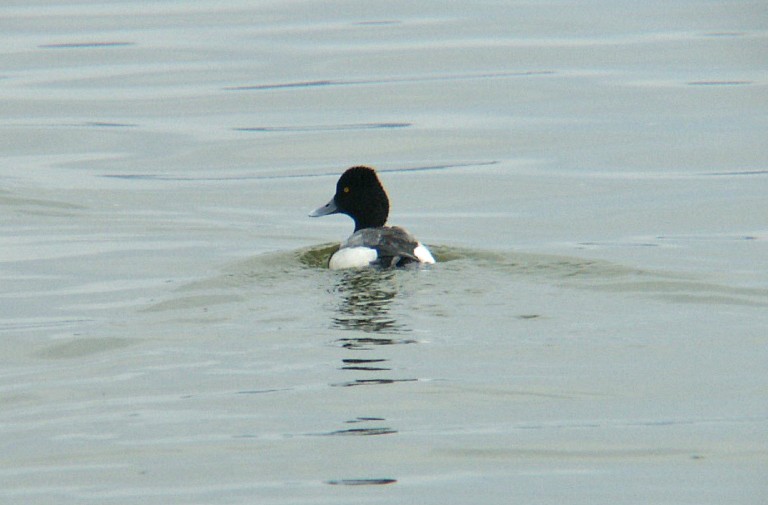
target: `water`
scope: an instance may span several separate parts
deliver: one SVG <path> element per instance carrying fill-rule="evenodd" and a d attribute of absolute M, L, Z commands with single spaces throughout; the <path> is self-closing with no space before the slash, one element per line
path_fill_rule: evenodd
<path fill-rule="evenodd" d="M 768 185 L 765 148 L 767 81 L 765 11 L 758 2 L 662 2 L 510 3 L 205 2 L 6 3 L 0 10 L 0 206 L 0 361 L 0 502 L 7 503 L 763 503 L 768 494 L 767 469 Z M 427 268 L 377 272 L 332 272 L 322 267 L 333 246 L 352 231 L 344 216 L 311 221 L 305 214 L 328 199 L 343 169 L 361 163 L 376 165 L 392 199 L 392 223 L 405 226 L 431 247 L 440 263 Z"/>

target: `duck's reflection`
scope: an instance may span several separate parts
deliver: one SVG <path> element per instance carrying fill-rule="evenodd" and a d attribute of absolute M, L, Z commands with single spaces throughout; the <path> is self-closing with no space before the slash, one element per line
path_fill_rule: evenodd
<path fill-rule="evenodd" d="M 397 334 L 410 331 L 406 326 L 400 323 L 391 314 L 391 305 L 398 292 L 397 272 L 393 270 L 366 269 L 343 272 L 335 288 L 341 299 L 336 312 L 332 319 L 333 326 L 340 329 L 361 331 L 367 333 Z M 364 346 L 400 343 L 406 343 L 391 339 L 366 337 L 366 339 L 347 339 L 350 347 L 357 342 Z"/>
<path fill-rule="evenodd" d="M 344 370 L 348 380 L 330 383 L 331 387 L 348 388 L 358 386 L 378 386 L 419 381 L 415 378 L 398 376 L 392 378 L 393 368 L 388 357 L 383 357 L 377 353 L 391 345 L 416 343 L 417 341 L 401 336 L 411 330 L 404 324 L 400 323 L 393 314 L 392 306 L 399 291 L 398 270 L 365 269 L 346 271 L 340 274 L 333 291 L 339 296 L 331 320 L 331 327 L 349 331 L 350 336 L 336 339 L 335 344 L 345 351 L 338 370 Z M 323 434 L 334 436 L 364 436 L 395 435 L 399 430 L 388 425 L 385 417 L 366 413 L 346 422 L 346 426 Z"/>
<path fill-rule="evenodd" d="M 335 291 L 339 296 L 338 306 L 332 318 L 332 326 L 357 333 L 363 332 L 363 335 L 355 335 L 338 339 L 334 342 L 340 347 L 355 354 L 344 356 L 339 369 L 354 372 L 355 377 L 351 380 L 332 383 L 332 387 L 374 386 L 416 381 L 416 378 L 394 378 L 380 375 L 393 371 L 388 358 L 357 354 L 359 352 L 383 350 L 383 346 L 417 343 L 414 339 L 404 338 L 399 335 L 410 331 L 406 325 L 400 323 L 392 314 L 392 305 L 398 293 L 398 270 L 367 269 L 343 272 L 335 287 Z"/>
<path fill-rule="evenodd" d="M 341 272 L 334 289 L 337 298 L 330 324 L 333 328 L 347 331 L 349 336 L 338 338 L 333 342 L 341 349 L 341 365 L 337 368 L 343 371 L 344 380 L 330 383 L 331 388 L 379 387 L 408 382 L 417 382 L 417 378 L 402 375 L 403 371 L 390 363 L 390 356 L 382 355 L 392 345 L 417 343 L 415 340 L 403 336 L 412 330 L 397 319 L 393 305 L 398 295 L 403 272 L 395 270 L 365 269 Z M 356 417 L 324 435 L 337 437 L 362 436 L 395 436 L 399 430 L 390 425 L 378 405 L 377 412 L 362 412 Z M 374 485 L 394 483 L 397 479 L 360 479 L 356 478 L 326 481 L 330 484 L 359 485 Z M 368 410 L 369 406 L 359 400 L 368 396 L 364 393 L 354 404 L 356 408 Z M 369 390 L 373 397 L 377 397 L 374 390 Z"/>

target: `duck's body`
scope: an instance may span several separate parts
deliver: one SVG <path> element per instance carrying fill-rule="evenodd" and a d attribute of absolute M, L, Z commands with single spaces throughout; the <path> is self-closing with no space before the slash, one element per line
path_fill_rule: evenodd
<path fill-rule="evenodd" d="M 352 234 L 346 241 L 342 243 L 338 251 L 331 256 L 329 263 L 330 269 L 359 268 L 370 266 L 397 267 L 416 262 L 423 263 L 434 263 L 435 261 L 428 249 L 419 242 L 408 232 L 401 227 L 386 227 L 364 228 Z"/>
<path fill-rule="evenodd" d="M 436 263 L 429 250 L 412 235 L 404 229 L 396 226 L 385 226 L 389 209 L 388 197 L 374 170 L 368 167 L 358 166 L 349 169 L 342 175 L 337 184 L 336 193 L 329 203 L 310 213 L 310 217 L 316 217 L 338 213 L 348 214 L 355 221 L 355 231 L 330 258 L 329 265 L 330 269 L 362 268 L 370 266 L 397 267 L 413 263 Z"/>

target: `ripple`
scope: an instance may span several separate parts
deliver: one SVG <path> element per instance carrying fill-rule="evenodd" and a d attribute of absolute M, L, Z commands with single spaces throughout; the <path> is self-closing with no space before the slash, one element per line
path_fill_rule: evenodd
<path fill-rule="evenodd" d="M 332 387 L 349 387 L 364 386 L 387 385 L 406 382 L 418 382 L 419 379 L 413 378 L 409 379 L 359 379 L 351 381 L 344 382 L 331 384 Z"/>
<path fill-rule="evenodd" d="M 135 42 L 119 41 L 109 41 L 101 42 L 95 41 L 97 42 L 84 42 L 62 43 L 56 43 L 39 45 L 38 48 L 45 49 L 64 49 L 97 48 L 126 47 L 135 45 Z"/>
<path fill-rule="evenodd" d="M 412 123 L 402 122 L 381 122 L 377 123 L 364 123 L 320 125 L 286 126 L 268 126 L 246 127 L 239 127 L 233 128 L 234 131 L 251 132 L 268 132 L 272 133 L 279 132 L 315 132 L 338 131 L 363 130 L 374 129 L 389 129 L 406 128 L 412 126 Z"/>
<path fill-rule="evenodd" d="M 67 359 L 78 358 L 100 353 L 108 352 L 135 344 L 135 340 L 124 338 L 98 337 L 93 337 L 89 338 L 81 338 L 61 343 L 58 343 L 36 351 L 34 355 L 41 358 L 52 359 Z"/>
<path fill-rule="evenodd" d="M 343 430 L 339 430 L 323 434 L 326 436 L 374 436 L 396 434 L 397 430 L 387 427 L 377 427 L 373 428 L 355 428 Z"/>
<path fill-rule="evenodd" d="M 693 86 L 736 86 L 749 85 L 754 83 L 752 81 L 740 80 L 736 80 L 722 81 L 715 80 L 711 81 L 692 81 L 687 83 L 688 85 Z"/>
<path fill-rule="evenodd" d="M 331 485 L 352 486 L 384 485 L 392 484 L 397 482 L 397 480 L 392 478 L 375 478 L 371 479 L 351 479 L 329 480 L 325 483 Z"/>
<path fill-rule="evenodd" d="M 343 359 L 342 361 L 344 365 L 338 369 L 343 370 L 372 371 L 388 371 L 392 368 L 381 366 L 372 366 L 373 363 L 383 363 L 389 361 L 388 359 Z"/>
<path fill-rule="evenodd" d="M 418 341 L 411 339 L 378 338 L 364 337 L 358 338 L 344 338 L 336 340 L 335 343 L 340 347 L 353 350 L 369 350 L 377 346 L 379 346 L 413 344 L 418 343 Z"/>
<path fill-rule="evenodd" d="M 463 80 L 490 79 L 518 77 L 545 76 L 556 74 L 551 70 L 531 70 L 530 71 L 451 74 L 446 74 L 434 76 L 418 76 L 394 78 L 370 79 L 337 79 L 302 81 L 236 86 L 223 88 L 227 91 L 257 91 L 302 88 L 313 88 L 343 86 L 375 85 L 388 84 L 453 81 Z"/>

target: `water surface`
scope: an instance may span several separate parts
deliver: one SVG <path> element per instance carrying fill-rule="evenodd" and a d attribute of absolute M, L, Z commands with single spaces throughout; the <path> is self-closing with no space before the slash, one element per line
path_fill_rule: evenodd
<path fill-rule="evenodd" d="M 748 2 L 629 2 L 458 4 L 427 2 L 202 2 L 8 4 L 0 9 L 0 207 L 0 361 L 0 501 L 11 503 L 626 503 L 763 503 L 766 497 L 768 270 L 766 110 L 766 33 L 762 5 Z M 310 221 L 306 212 L 329 200 L 339 173 L 355 163 L 376 165 L 392 199 L 392 220 L 428 243 L 440 262 L 433 266 L 392 271 L 330 272 L 324 261 L 353 226 L 342 216 Z"/>

